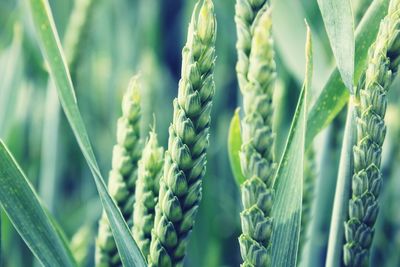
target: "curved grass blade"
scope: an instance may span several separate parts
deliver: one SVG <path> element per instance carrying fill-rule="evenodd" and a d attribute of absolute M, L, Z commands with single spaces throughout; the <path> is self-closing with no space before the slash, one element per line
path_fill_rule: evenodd
<path fill-rule="evenodd" d="M 89 138 L 78 107 L 73 87 L 61 46 L 49 5 L 47 0 L 28 0 L 37 36 L 44 56 L 48 63 L 51 75 L 56 86 L 63 109 L 81 150 L 86 160 L 93 175 L 96 186 L 99 193 L 102 204 L 107 214 L 118 249 L 120 256 L 124 266 L 146 266 L 143 256 L 133 238 L 131 233 L 118 208 L 108 193 L 91 146 Z"/>
<path fill-rule="evenodd" d="M 8 150 L 3 142 L 0 139 L 0 202 L 2 207 L 18 232 L 24 240 L 33 253 L 44 266 L 76 266 L 75 260 L 73 259 L 72 254 L 61 232 L 54 226 L 55 222 L 48 216 L 46 211 L 42 206 L 33 188 Z"/>
<path fill-rule="evenodd" d="M 309 146 L 316 135 L 331 122 L 347 103 L 349 96 L 349 92 L 346 88 L 340 76 L 339 70 L 335 69 L 332 73 L 328 81 L 320 95 L 310 111 L 307 123 L 307 128 L 306 145 Z M 375 40 L 381 20 L 387 13 L 389 0 L 375 0 L 371 5 L 358 26 L 356 32 L 356 41 L 355 58 L 357 58 L 354 74 L 354 82 L 356 85 L 366 65 L 366 61 L 369 47 Z"/>
<path fill-rule="evenodd" d="M 327 253 L 326 267 L 337 267 L 341 266 L 342 258 L 342 249 L 344 238 L 344 222 L 347 216 L 348 207 L 348 203 L 350 196 L 351 183 L 353 171 L 352 164 L 353 146 L 355 142 L 355 114 L 353 97 L 351 97 L 349 103 L 348 112 L 347 116 L 340 161 L 333 208 L 330 229 Z"/>
<path fill-rule="evenodd" d="M 317 0 L 330 42 L 332 50 L 336 60 L 338 70 L 344 83 L 348 89 L 352 92 L 353 88 L 354 68 L 354 55 L 355 51 L 354 30 L 352 8 L 349 0 Z"/>
<path fill-rule="evenodd" d="M 242 174 L 240 162 L 239 152 L 241 148 L 242 144 L 241 131 L 240 126 L 239 107 L 235 112 L 231 120 L 228 137 L 228 152 L 231 169 L 234 176 L 235 180 L 239 186 L 244 182 L 246 178 Z"/>
<path fill-rule="evenodd" d="M 272 218 L 274 218 L 274 228 L 272 238 L 272 266 L 281 267 L 294 267 L 296 265 L 301 223 L 302 197 L 304 157 L 307 111 L 307 93 L 310 89 L 312 78 L 312 47 L 310 30 L 307 25 L 306 58 L 306 78 L 299 99 L 295 114 L 293 119 L 286 146 L 276 174 L 274 186 L 275 192 L 275 201 L 272 210 Z"/>

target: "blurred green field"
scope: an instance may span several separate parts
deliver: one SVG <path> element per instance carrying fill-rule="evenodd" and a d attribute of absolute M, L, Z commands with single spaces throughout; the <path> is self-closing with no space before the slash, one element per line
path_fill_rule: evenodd
<path fill-rule="evenodd" d="M 115 135 L 117 118 L 121 115 L 121 98 L 131 77 L 138 73 L 143 86 L 142 96 L 143 102 L 142 136 L 146 137 L 154 118 L 161 145 L 167 147 L 168 127 L 172 119 L 172 100 L 176 96 L 181 67 L 181 53 L 195 0 L 93 0 L 87 11 L 72 17 L 74 7 L 85 0 L 49 0 L 58 32 L 62 40 L 67 59 L 74 58 L 69 64 L 79 106 L 102 172 L 107 175 L 111 166 L 112 148 L 116 141 Z M 94 243 L 102 207 L 90 172 L 58 102 L 58 98 L 38 46 L 26 1 L 0 0 L 0 137 L 7 145 L 32 183 L 46 206 L 82 254 L 84 266 L 94 266 Z M 213 106 L 210 142 L 207 157 L 207 173 L 203 183 L 203 197 L 190 242 L 186 267 L 240 266 L 241 260 L 237 238 L 241 232 L 239 214 L 242 210 L 239 189 L 232 175 L 227 152 L 227 140 L 229 124 L 235 108 L 241 104 L 235 69 L 237 59 L 234 14 L 235 0 L 214 0 L 218 29 L 216 49 L 217 57 L 215 73 L 216 93 Z M 314 77 L 310 100 L 313 104 L 335 65 L 328 39 L 316 1 L 276 0 L 273 12 L 273 24 L 278 77 L 275 99 L 276 113 L 274 123 L 278 133 L 276 149 L 278 156 L 282 153 L 304 77 L 305 67 L 304 45 L 306 36 L 305 17 L 312 28 L 314 47 Z M 393 252 L 400 251 L 400 214 L 397 210 L 400 200 L 400 165 L 396 163 L 400 158 L 400 82 L 397 78 L 389 95 L 388 113 L 386 117 L 388 132 L 382 163 L 385 182 L 381 199 L 381 214 L 375 232 L 371 266 L 400 266 L 400 256 Z M 314 145 L 317 159 L 315 205 L 312 214 L 310 236 L 303 255 L 307 266 L 322 266 L 325 260 L 326 250 L 345 116 L 342 111 L 328 128 L 315 138 Z M 12 267 L 39 265 L 2 210 L 1 219 L 1 266 Z M 84 27 L 76 42 L 66 36 L 68 27 Z M 73 21 L 85 21 L 84 25 L 73 25 Z M 356 20 L 359 13 L 355 5 Z"/>

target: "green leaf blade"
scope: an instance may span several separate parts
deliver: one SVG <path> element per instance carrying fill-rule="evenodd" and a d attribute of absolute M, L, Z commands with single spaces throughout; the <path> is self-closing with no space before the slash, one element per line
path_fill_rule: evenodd
<path fill-rule="evenodd" d="M 349 97 L 349 93 L 341 78 L 339 71 L 336 68 L 332 73 L 322 92 L 313 106 L 309 114 L 307 124 L 307 131 L 306 144 L 309 146 L 314 137 L 332 121 L 343 108 L 347 102 Z M 354 79 L 356 85 L 365 68 L 367 63 L 366 61 L 369 48 L 375 40 L 379 27 L 381 19 L 387 14 L 389 0 L 375 0 L 366 13 L 357 28 L 356 35 L 356 42 L 355 57 L 358 60 L 355 62 Z"/>
<path fill-rule="evenodd" d="M 307 32 L 306 57 L 306 76 L 304 84 L 298 103 L 283 155 L 278 168 L 274 184 L 275 194 L 275 199 L 272 211 L 272 218 L 274 218 L 274 228 L 272 238 L 272 266 L 277 266 L 281 267 L 288 266 L 292 267 L 296 266 L 298 248 L 300 235 L 303 183 L 304 154 L 305 150 L 306 121 L 307 117 L 307 93 L 310 89 L 312 77 L 312 51 L 311 36 L 309 27 Z"/>
<path fill-rule="evenodd" d="M 337 66 L 346 87 L 352 92 L 353 88 L 354 70 L 354 57 L 355 51 L 354 30 L 352 10 L 351 4 L 349 0 L 317 0 L 322 15 L 327 33 L 329 38 L 333 53 L 336 59 Z"/>
<path fill-rule="evenodd" d="M 107 214 L 123 265 L 126 266 L 146 266 L 145 260 L 133 238 L 131 233 L 120 211 L 108 192 L 105 184 L 98 167 L 84 123 L 79 111 L 69 71 L 64 57 L 59 38 L 47 0 L 28 0 L 31 13 L 36 31 L 43 54 L 48 63 L 49 69 L 57 89 L 62 106 L 76 139 L 93 175 L 95 183 L 99 193 L 102 204 Z"/>
<path fill-rule="evenodd" d="M 44 266 L 77 266 L 69 248 L 63 239 L 59 230 L 55 228 L 51 218 L 48 217 L 47 213 L 43 208 L 33 188 L 8 150 L 4 143 L 0 139 L 0 199 L 1 205 L 7 214 L 16 229 L 33 253 Z"/>
<path fill-rule="evenodd" d="M 239 108 L 238 110 L 237 108 L 231 120 L 228 137 L 228 152 L 231 169 L 234 176 L 235 180 L 239 186 L 243 183 L 246 179 L 243 174 L 241 169 L 239 153 L 242 145 L 242 142 L 240 125 Z"/>

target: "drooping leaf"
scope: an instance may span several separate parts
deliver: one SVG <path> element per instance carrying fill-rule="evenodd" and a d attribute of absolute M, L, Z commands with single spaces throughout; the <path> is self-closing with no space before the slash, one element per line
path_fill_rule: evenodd
<path fill-rule="evenodd" d="M 307 31 L 306 52 L 306 77 L 289 133 L 286 146 L 277 171 L 274 184 L 275 196 L 274 204 L 272 210 L 272 217 L 274 220 L 274 225 L 272 239 L 272 266 L 283 267 L 292 267 L 296 266 L 298 248 L 301 222 L 303 175 L 305 144 L 307 109 L 307 93 L 310 89 L 312 78 L 312 71 L 313 67 L 312 60 L 312 50 L 311 35 L 309 27 Z"/>
<path fill-rule="evenodd" d="M 318 0 L 318 3 L 330 42 L 332 50 L 336 60 L 338 70 L 345 85 L 351 91 L 353 90 L 354 68 L 354 55 L 355 51 L 354 30 L 352 8 L 349 0 Z"/>
<path fill-rule="evenodd" d="M 25 176 L 4 143 L 0 139 L 0 202 L 2 207 L 18 232 L 24 240 L 33 253 L 44 266 L 76 266 L 75 260 L 73 259 L 72 254 L 60 231 L 54 225 L 54 223 L 42 206 L 34 190 L 29 181 Z"/>
<path fill-rule="evenodd" d="M 327 253 L 326 266 L 329 267 L 337 267 L 341 266 L 342 258 L 342 253 L 344 233 L 344 221 L 346 220 L 348 208 L 348 203 L 350 196 L 351 183 L 353 171 L 352 164 L 353 146 L 355 142 L 355 120 L 354 101 L 352 96 L 348 106 L 348 111 L 341 153 L 334 201 L 330 229 Z"/>
<path fill-rule="evenodd" d="M 56 30 L 50 7 L 47 0 L 28 0 L 38 40 L 44 56 L 47 61 L 51 75 L 56 86 L 63 109 L 81 150 L 86 160 L 93 175 L 96 186 L 99 193 L 102 204 L 106 212 L 118 249 L 122 262 L 126 266 L 146 266 L 145 260 L 133 238 L 129 229 L 120 211 L 109 194 L 101 174 L 95 157 L 91 145 L 84 123 L 78 108 L 73 86 L 60 43 L 59 37 Z"/>
<path fill-rule="evenodd" d="M 229 129 L 228 142 L 228 152 L 231 169 L 235 179 L 235 180 L 239 186 L 245 181 L 245 177 L 244 177 L 241 169 L 239 153 L 240 149 L 241 149 L 242 143 L 240 124 L 239 109 L 236 110 L 231 120 Z"/>
<path fill-rule="evenodd" d="M 316 135 L 331 122 L 347 103 L 349 96 L 349 92 L 346 88 L 340 76 L 339 72 L 336 68 L 332 73 L 328 81 L 309 114 L 307 124 L 307 130 L 306 143 L 308 147 Z M 356 41 L 355 58 L 357 59 L 355 63 L 354 82 L 356 85 L 365 68 L 367 59 L 368 49 L 375 40 L 381 19 L 387 14 L 389 0 L 375 0 L 371 5 L 358 26 L 356 32 Z"/>

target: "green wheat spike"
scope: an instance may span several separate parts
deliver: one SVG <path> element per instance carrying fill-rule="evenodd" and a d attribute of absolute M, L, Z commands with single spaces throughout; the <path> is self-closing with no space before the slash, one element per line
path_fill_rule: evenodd
<path fill-rule="evenodd" d="M 206 159 L 206 150 L 208 146 L 208 142 L 212 101 L 215 89 L 213 76 L 214 72 L 216 28 L 216 22 L 213 4 L 211 0 L 201 0 L 195 6 L 189 27 L 187 43 L 183 49 L 182 77 L 179 83 L 178 97 L 173 102 L 174 108 L 173 121 L 169 129 L 168 151 L 165 152 L 164 172 L 160 182 L 159 201 L 156 207 L 156 213 L 150 248 L 149 265 L 161 267 L 170 266 L 182 266 L 190 233 L 192 230 L 202 194 L 202 179 L 205 175 Z"/>
<path fill-rule="evenodd" d="M 112 168 L 109 175 L 108 188 L 110 194 L 116 202 L 129 226 L 132 226 L 135 185 L 137 177 L 137 164 L 140 157 L 141 150 L 140 137 L 140 100 L 138 78 L 133 77 L 123 98 L 122 105 L 122 116 L 118 119 L 117 126 L 117 144 L 113 147 Z M 103 212 L 102 216 L 99 222 L 99 229 L 96 244 L 96 266 L 102 267 L 115 266 L 120 266 L 121 264 L 116 245 L 105 213 Z"/>
<path fill-rule="evenodd" d="M 134 222 L 132 232 L 135 239 L 144 256 L 147 257 L 149 253 L 151 237 L 151 231 L 154 225 L 155 209 L 156 204 L 158 201 L 159 183 L 162 172 L 164 151 L 162 147 L 159 146 L 157 139 L 157 135 L 153 129 L 143 150 L 141 159 L 138 164 L 138 178 L 136 184 L 136 189 L 135 194 L 136 200 L 134 206 Z"/>
<path fill-rule="evenodd" d="M 272 228 L 273 221 L 270 216 L 274 193 L 272 187 L 276 166 L 274 155 L 274 135 L 272 131 L 272 124 L 273 114 L 272 99 L 276 76 L 273 47 L 271 11 L 268 1 L 237 0 L 236 5 L 236 14 L 235 19 L 237 27 L 238 41 L 237 40 L 238 61 L 236 67 L 240 89 L 243 95 L 244 117 L 242 121 L 242 138 L 243 144 L 240 151 L 241 167 L 246 180 L 241 187 L 242 201 L 244 209 L 241 215 L 242 234 L 239 238 L 240 248 L 243 261 L 242 266 L 270 266 L 270 256 Z"/>
<path fill-rule="evenodd" d="M 352 196 L 349 202 L 349 216 L 345 224 L 344 262 L 346 266 L 369 266 L 370 256 L 370 249 L 374 234 L 374 227 L 378 213 L 378 199 L 382 183 L 382 175 L 380 171 L 382 148 L 386 133 L 386 126 L 384 120 L 387 104 L 387 93 L 397 72 L 400 61 L 400 0 L 391 0 L 388 14 L 381 23 L 376 41 L 369 50 L 368 65 L 363 80 L 358 86 L 357 97 L 359 104 L 357 108 L 357 143 L 354 148 L 354 174 L 352 180 Z"/>

